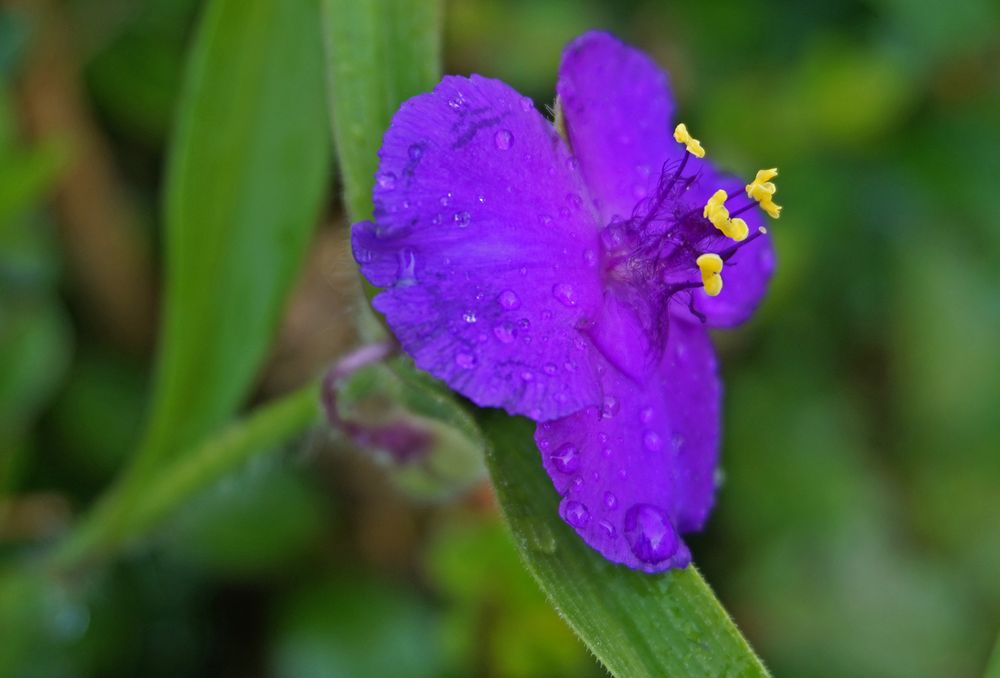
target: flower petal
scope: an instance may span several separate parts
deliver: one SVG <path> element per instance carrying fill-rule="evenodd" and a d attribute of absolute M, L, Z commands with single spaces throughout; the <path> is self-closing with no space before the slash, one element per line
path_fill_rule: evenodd
<path fill-rule="evenodd" d="M 678 322 L 671 325 L 667 347 L 658 369 L 640 384 L 610 366 L 603 373 L 604 407 L 592 407 L 556 421 L 539 424 L 535 436 L 546 469 L 563 498 L 559 514 L 591 546 L 611 561 L 649 572 L 688 565 L 691 555 L 679 535 L 702 528 L 713 503 L 719 434 L 720 386 L 714 352 L 704 326 Z"/>
<path fill-rule="evenodd" d="M 606 223 L 614 217 L 628 217 L 639 200 L 653 194 L 664 163 L 669 160 L 681 160 L 686 150 L 672 139 L 670 128 L 674 112 L 674 105 L 665 73 L 646 55 L 603 32 L 588 32 L 571 42 L 564 51 L 557 88 L 570 144 Z M 687 168 L 693 169 L 701 163 L 692 157 Z"/>
<path fill-rule="evenodd" d="M 375 223 L 356 223 L 351 231 L 354 255 L 369 282 L 385 289 L 373 301 L 416 364 L 482 406 L 499 406 L 539 421 L 559 417 L 601 400 L 592 344 L 580 331 L 600 309 L 602 296 L 597 264 L 598 228 L 583 181 L 557 133 L 526 98 L 498 80 L 446 77 L 432 92 L 411 99 L 398 111 L 385 137 L 374 191 Z"/>

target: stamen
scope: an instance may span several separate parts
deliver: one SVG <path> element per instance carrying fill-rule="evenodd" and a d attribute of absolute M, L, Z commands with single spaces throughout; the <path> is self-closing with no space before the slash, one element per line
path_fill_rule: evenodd
<path fill-rule="evenodd" d="M 696 259 L 696 263 L 700 270 L 705 291 L 710 296 L 716 296 L 721 292 L 723 285 L 723 281 L 720 274 L 723 267 L 723 260 L 718 254 L 712 253 L 706 253 L 701 255 Z"/>
<path fill-rule="evenodd" d="M 745 240 L 749 232 L 748 226 L 744 220 L 739 218 L 731 219 L 729 212 L 724 203 L 729 198 L 725 190 L 719 189 L 708 200 L 703 211 L 703 216 L 709 220 L 715 227 L 733 240 L 740 241 Z"/>
<path fill-rule="evenodd" d="M 758 171 L 755 178 L 750 184 L 746 185 L 746 193 L 753 200 L 757 201 L 764 210 L 770 217 L 775 219 L 779 218 L 782 207 L 773 202 L 773 197 L 776 191 L 776 185 L 770 180 L 778 176 L 778 171 L 776 167 L 770 169 L 763 169 Z"/>
<path fill-rule="evenodd" d="M 688 152 L 699 158 L 705 157 L 705 150 L 702 146 L 699 140 L 692 137 L 684 123 L 679 123 L 676 127 L 674 133 L 674 137 L 677 142 L 685 145 Z"/>

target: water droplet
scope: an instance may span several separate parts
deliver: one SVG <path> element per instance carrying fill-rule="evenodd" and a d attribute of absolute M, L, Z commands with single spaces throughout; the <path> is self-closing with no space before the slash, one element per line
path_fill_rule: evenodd
<path fill-rule="evenodd" d="M 514 310 L 520 307 L 521 303 L 519 298 L 513 290 L 508 289 L 501 292 L 497 298 L 497 300 L 501 307 L 507 310 Z"/>
<path fill-rule="evenodd" d="M 575 371 L 577 367 L 576 363 L 571 361 L 566 361 L 563 366 L 569 372 L 575 372 Z"/>
<path fill-rule="evenodd" d="M 549 527 L 543 521 L 529 521 L 524 527 L 527 534 L 530 545 L 534 548 L 544 553 L 549 554 L 555 553 L 557 546 L 555 536 Z"/>
<path fill-rule="evenodd" d="M 571 500 L 563 502 L 563 515 L 566 521 L 571 525 L 578 528 L 582 528 L 586 526 L 589 521 L 590 515 L 588 510 L 585 505 L 577 501 Z"/>
<path fill-rule="evenodd" d="M 676 552 L 679 545 L 678 537 L 666 513 L 658 507 L 647 504 L 635 504 L 626 513 L 624 523 L 624 532 L 632 552 L 639 560 L 649 563 L 657 563 L 671 556 Z"/>
<path fill-rule="evenodd" d="M 551 320 L 553 315 L 551 311 L 545 309 L 542 313 L 542 318 L 546 321 Z"/>
<path fill-rule="evenodd" d="M 659 435 L 655 432 L 651 431 L 646 431 L 643 436 L 643 445 L 648 451 L 655 452 L 660 450 L 662 446 L 662 441 Z"/>
<path fill-rule="evenodd" d="M 505 151 L 509 150 L 513 143 L 513 136 L 509 129 L 500 129 L 495 134 L 494 139 L 495 145 L 498 150 Z"/>
<path fill-rule="evenodd" d="M 501 343 L 508 344 L 512 343 L 516 337 L 516 331 L 512 323 L 508 321 L 495 326 L 493 330 L 495 336 Z"/>
<path fill-rule="evenodd" d="M 546 363 L 543 367 L 544 373 L 550 376 L 554 376 L 558 371 L 558 367 L 553 363 Z"/>
<path fill-rule="evenodd" d="M 467 310 L 463 315 L 463 320 L 467 323 L 471 324 L 477 322 L 477 317 L 475 312 L 471 310 Z"/>
<path fill-rule="evenodd" d="M 673 450 L 679 453 L 683 448 L 686 442 L 685 438 L 682 434 L 678 433 L 674 433 L 671 438 L 671 445 Z"/>
<path fill-rule="evenodd" d="M 569 474 L 574 472 L 579 468 L 580 460 L 578 449 L 571 443 L 566 443 L 558 448 L 550 457 L 551 460 L 556 469 L 563 473 Z"/>
<path fill-rule="evenodd" d="M 411 160 L 418 160 L 422 157 L 424 150 L 423 144 L 415 143 L 409 146 L 408 150 L 408 154 Z"/>
<path fill-rule="evenodd" d="M 598 524 L 604 533 L 607 538 L 616 538 L 616 533 L 615 528 L 611 524 L 611 523 L 605 520 L 601 520 Z"/>
<path fill-rule="evenodd" d="M 453 195 L 450 191 L 445 195 L 441 196 L 439 201 L 442 206 L 448 206 L 450 203 Z"/>
<path fill-rule="evenodd" d="M 527 370 L 523 370 L 520 374 L 521 379 L 524 381 L 529 382 L 534 379 L 534 375 L 531 371 Z"/>
<path fill-rule="evenodd" d="M 476 358 L 471 354 L 462 352 L 455 355 L 455 361 L 458 366 L 464 369 L 472 369 L 476 364 Z"/>
<path fill-rule="evenodd" d="M 448 105 L 452 110 L 457 112 L 462 110 L 465 106 L 466 102 L 464 96 L 460 93 L 448 101 Z"/>
<path fill-rule="evenodd" d="M 606 250 L 613 251 L 621 247 L 624 240 L 624 235 L 621 229 L 616 226 L 609 226 L 601 232 L 601 240 Z"/>
<path fill-rule="evenodd" d="M 569 283 L 558 283 L 553 286 L 552 291 L 553 296 L 561 303 L 565 306 L 572 307 L 577 304 L 576 294 L 574 288 Z"/>
<path fill-rule="evenodd" d="M 465 228 L 469 225 L 471 218 L 470 212 L 465 211 L 457 212 L 453 215 L 453 220 L 456 225 L 461 228 Z"/>
<path fill-rule="evenodd" d="M 618 503 L 617 497 L 611 492 L 606 492 L 604 496 L 604 503 L 605 507 L 609 510 L 614 510 Z"/>
<path fill-rule="evenodd" d="M 589 248 L 584 250 L 583 257 L 584 261 L 587 266 L 592 268 L 596 266 L 597 262 L 597 255 L 595 251 Z"/>
<path fill-rule="evenodd" d="M 641 200 L 647 196 L 647 190 L 645 186 L 640 184 L 633 185 L 632 192 L 633 198 L 637 200 Z"/>
<path fill-rule="evenodd" d="M 397 257 L 397 276 L 396 285 L 401 286 L 405 286 L 412 285 L 415 281 L 415 257 L 412 251 L 404 249 L 400 251 Z"/>
<path fill-rule="evenodd" d="M 526 330 L 530 329 L 531 325 L 529 318 L 522 318 L 518 320 L 518 325 L 522 330 Z"/>
<path fill-rule="evenodd" d="M 647 407 L 642 409 L 640 413 L 640 421 L 645 424 L 651 423 L 654 413 L 652 407 Z"/>
<path fill-rule="evenodd" d="M 356 261 L 360 264 L 370 263 L 374 257 L 373 253 L 369 250 L 365 249 L 358 249 L 354 252 Z"/>
<path fill-rule="evenodd" d="M 395 189 L 396 178 L 395 174 L 391 172 L 380 172 L 375 176 L 379 187 L 388 191 Z"/>
<path fill-rule="evenodd" d="M 538 215 L 539 222 L 544 226 L 549 225 L 553 220 L 551 216 L 543 213 Z"/>
<path fill-rule="evenodd" d="M 575 193 L 569 193 L 566 195 L 566 199 L 574 209 L 579 209 L 582 205 L 583 201 L 580 195 Z"/>
<path fill-rule="evenodd" d="M 609 419 L 615 416 L 620 410 L 620 404 L 618 398 L 612 395 L 608 395 L 604 397 L 602 412 L 602 416 L 606 419 Z"/>
<path fill-rule="evenodd" d="M 435 225 L 440 225 L 442 221 L 442 217 L 440 213 L 437 213 L 432 219 L 432 224 Z"/>
<path fill-rule="evenodd" d="M 481 204 L 486 204 L 486 198 L 484 194 L 479 194 L 477 198 L 477 201 Z"/>
<path fill-rule="evenodd" d="M 529 97 L 525 96 L 521 98 L 520 103 L 521 107 L 524 112 L 530 111 L 533 107 L 533 102 Z"/>
<path fill-rule="evenodd" d="M 613 451 L 611 447 L 604 447 L 602 450 L 602 454 L 605 458 L 609 458 L 613 455 Z"/>
<path fill-rule="evenodd" d="M 713 477 L 714 484 L 716 489 L 720 488 L 724 485 L 726 477 L 725 476 L 725 472 L 720 468 L 716 468 Z"/>

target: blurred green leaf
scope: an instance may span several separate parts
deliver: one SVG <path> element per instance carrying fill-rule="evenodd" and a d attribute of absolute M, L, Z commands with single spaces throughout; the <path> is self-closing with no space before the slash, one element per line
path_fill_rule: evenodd
<path fill-rule="evenodd" d="M 433 584 L 447 602 L 440 629 L 456 675 L 468 675 L 489 667 L 488 673 L 499 678 L 536 675 L 581 677 L 602 675 L 603 671 L 549 604 L 531 576 L 525 569 L 507 531 L 497 516 L 492 512 L 477 519 L 466 514 L 449 522 L 435 536 L 428 551 L 426 569 Z"/>
<path fill-rule="evenodd" d="M 227 420 L 244 400 L 265 354 L 318 215 L 330 158 L 322 89 L 322 65 L 317 0 L 215 0 L 207 5 L 190 59 L 173 142 L 166 189 L 166 304 L 152 417 L 145 443 L 145 455 L 152 459 L 189 446 Z"/>
<path fill-rule="evenodd" d="M 324 32 L 328 65 L 327 74 L 334 137 L 340 162 L 348 215 L 354 221 L 369 218 L 371 214 L 371 188 L 378 161 L 375 153 L 392 116 L 404 100 L 433 88 L 440 76 L 441 0 L 321 0 L 324 14 Z"/>
<path fill-rule="evenodd" d="M 81 664 L 70 651 L 88 628 L 90 617 L 89 609 L 68 588 L 52 581 L 40 573 L 24 569 L 0 569 L 0 639 L 0 675 L 33 678 L 38 677 L 75 675 Z"/>
<path fill-rule="evenodd" d="M 984 678 L 1000 678 L 1000 637 L 998 637 L 995 644 Z"/>
<path fill-rule="evenodd" d="M 27 151 L 18 151 L 0 148 L 0 231 L 5 230 L 14 215 L 38 204 L 51 187 L 59 172 L 65 166 L 66 156 L 66 149 L 58 143 L 47 143 Z"/>
<path fill-rule="evenodd" d="M 490 444 L 487 460 L 503 511 L 527 566 L 561 614 L 612 674 L 619 676 L 717 675 L 766 676 L 767 672 L 694 566 L 653 576 L 610 563 L 589 547 L 558 516 L 558 496 L 540 463 L 528 420 L 510 418 L 496 411 L 485 411 L 480 418 Z"/>
<path fill-rule="evenodd" d="M 313 551 L 321 536 L 325 520 L 321 498 L 301 474 L 290 468 L 285 460 L 264 457 L 231 475 L 214 487 L 185 504 L 170 529 L 169 544 L 171 552 L 211 572 L 232 578 L 253 577 L 272 573 L 291 563 L 300 562 Z"/>
<path fill-rule="evenodd" d="M 384 678 L 429 678 L 442 675 L 440 651 L 434 637 L 434 617 L 426 605 L 407 591 L 356 574 L 349 579 L 328 581 L 305 586 L 286 603 L 280 614 L 272 660 L 272 674 L 281 678 Z"/>
<path fill-rule="evenodd" d="M 6 425 L 33 416 L 49 396 L 66 369 L 69 356 L 69 328 L 67 320 L 59 307 L 53 304 L 38 304 L 18 309 L 0 308 L 3 316 L 0 320 L 0 431 L 5 430 Z"/>

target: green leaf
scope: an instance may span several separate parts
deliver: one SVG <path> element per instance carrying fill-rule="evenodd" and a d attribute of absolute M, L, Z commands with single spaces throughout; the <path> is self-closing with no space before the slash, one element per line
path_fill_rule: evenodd
<path fill-rule="evenodd" d="M 487 460 L 502 509 L 526 564 L 558 610 L 599 659 L 615 676 L 764 676 L 769 675 L 694 566 L 657 575 L 644 574 L 607 561 L 589 547 L 557 516 L 558 496 L 541 465 L 528 420 L 511 418 L 497 411 L 483 411 L 480 420 L 489 441 Z"/>
<path fill-rule="evenodd" d="M 370 194 L 378 160 L 376 154 L 392 116 L 405 99 L 432 89 L 440 77 L 441 0 L 321 0 L 324 14 L 324 32 L 328 63 L 327 76 L 334 135 L 344 184 L 345 200 L 350 218 L 355 221 L 371 217 Z"/>
<path fill-rule="evenodd" d="M 206 6 L 188 67 L 171 153 L 166 190 L 166 304 L 152 416 L 143 451 L 144 462 L 154 462 L 166 454 L 190 446 L 228 420 L 245 399 L 265 355 L 318 214 L 328 173 L 330 154 L 325 118 L 318 0 L 214 0 Z"/>
<path fill-rule="evenodd" d="M 1000 637 L 998 637 L 984 675 L 984 678 L 1000 678 Z"/>

